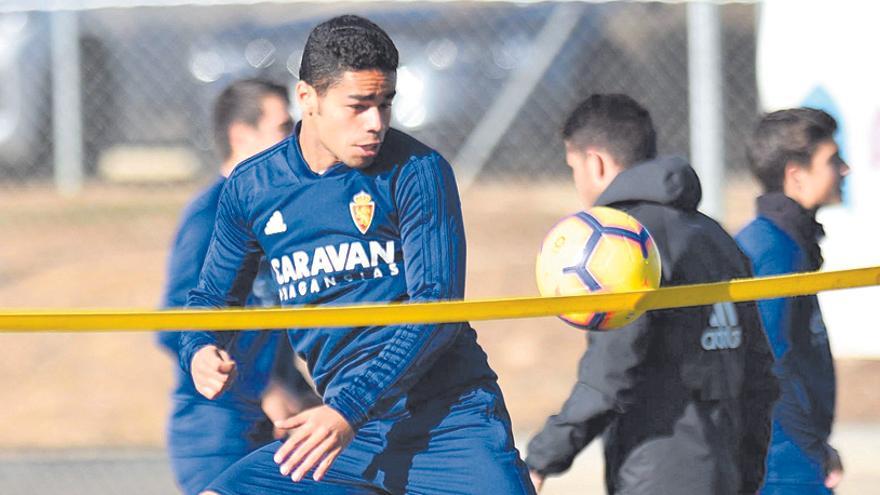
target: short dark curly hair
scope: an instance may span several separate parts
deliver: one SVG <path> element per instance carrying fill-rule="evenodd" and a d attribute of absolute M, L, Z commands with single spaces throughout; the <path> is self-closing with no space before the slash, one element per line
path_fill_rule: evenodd
<path fill-rule="evenodd" d="M 306 42 L 300 67 L 299 78 L 316 89 L 317 93 L 322 94 L 340 78 L 344 71 L 376 70 L 393 73 L 398 68 L 399 54 L 393 42 L 384 30 L 369 20 L 355 15 L 344 15 L 333 18 L 318 25 L 311 32 Z"/>
<path fill-rule="evenodd" d="M 747 144 L 747 157 L 750 169 L 766 192 L 782 191 L 786 165 L 791 162 L 807 168 L 819 144 L 832 139 L 837 127 L 835 119 L 827 113 L 818 109 L 802 107 L 776 111 L 764 115 L 755 128 Z"/>

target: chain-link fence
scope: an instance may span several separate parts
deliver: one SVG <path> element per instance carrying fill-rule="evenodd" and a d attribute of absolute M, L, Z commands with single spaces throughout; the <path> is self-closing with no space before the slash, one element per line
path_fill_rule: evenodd
<path fill-rule="evenodd" d="M 385 28 L 400 47 L 402 65 L 393 123 L 439 149 L 457 166 L 482 179 L 555 176 L 565 172 L 557 134 L 562 121 L 575 102 L 593 92 L 628 92 L 651 110 L 659 130 L 661 152 L 688 153 L 688 76 L 686 4 L 613 2 L 607 3 L 411 3 L 321 3 L 109 8 L 75 11 L 81 77 L 79 82 L 85 174 L 106 180 L 118 167 L 171 168 L 170 161 L 191 172 L 194 163 L 202 174 L 213 169 L 209 105 L 224 85 L 239 77 L 262 75 L 287 84 L 295 80 L 306 35 L 314 24 L 338 12 L 364 13 Z M 53 130 L 52 65 L 53 17 L 67 13 L 30 11 L 0 15 L 0 70 L 4 81 L 0 111 L 0 182 L 48 178 L 52 174 Z M 731 169 L 741 166 L 741 137 L 756 116 L 755 61 L 755 6 L 750 4 L 721 5 L 723 81 L 726 162 Z M 480 157 L 459 155 L 492 109 L 503 117 L 488 142 L 479 142 Z M 135 164 L 133 157 L 151 156 L 163 158 Z"/>

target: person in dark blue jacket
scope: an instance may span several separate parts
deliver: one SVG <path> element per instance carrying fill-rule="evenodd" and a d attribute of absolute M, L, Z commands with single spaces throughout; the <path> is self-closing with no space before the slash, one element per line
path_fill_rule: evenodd
<path fill-rule="evenodd" d="M 315 27 L 306 42 L 295 95 L 303 117 L 290 138 L 246 161 L 231 174 L 221 194 L 215 229 L 197 289 L 190 293 L 187 307 L 218 307 L 243 304 L 262 255 L 269 261 L 283 306 L 455 300 L 464 297 L 465 242 L 459 197 L 450 165 L 436 151 L 389 126 L 399 52 L 383 29 L 359 16 L 338 16 Z M 407 324 L 343 328 L 306 328 L 287 332 L 294 350 L 306 360 L 324 404 L 277 424 L 289 430 L 288 439 L 261 448 L 235 464 L 209 485 L 208 493 L 235 494 L 341 493 L 352 494 L 452 493 L 521 495 L 534 493 L 525 467 L 513 443 L 509 417 L 495 375 L 467 322 L 436 324 Z M 181 335 L 180 365 L 191 374 L 199 391 L 209 399 L 230 386 L 230 369 L 235 365 L 218 334 L 210 332 L 187 332 Z"/>
<path fill-rule="evenodd" d="M 237 379 L 223 395 L 211 401 L 198 394 L 190 377 L 176 366 L 176 384 L 172 394 L 172 409 L 168 424 L 167 444 L 173 472 L 180 488 L 185 494 L 196 494 L 227 467 L 253 450 L 274 440 L 273 428 L 267 414 L 274 420 L 287 418 L 307 404 L 310 392 L 302 379 L 293 382 L 299 389 L 269 383 L 272 373 L 297 376 L 292 370 L 293 357 L 289 346 L 278 332 L 240 332 L 228 335 L 227 352 L 236 359 Z M 221 176 L 190 203 L 182 216 L 170 256 L 164 304 L 165 309 L 185 307 L 187 293 L 197 285 L 199 272 L 204 261 L 213 230 L 219 197 L 227 176 L 238 162 L 284 139 L 291 131 L 288 96 L 284 87 L 262 80 L 241 80 L 230 85 L 219 96 L 215 105 L 216 143 L 224 160 L 220 170 Z M 277 290 L 266 263 L 264 275 L 256 280 L 249 296 L 249 305 L 277 306 Z M 157 335 L 160 344 L 176 356 L 179 349 L 179 332 L 163 332 Z"/>
<path fill-rule="evenodd" d="M 835 120 L 824 111 L 806 108 L 797 108 L 768 113 L 758 124 L 748 145 L 749 166 L 765 191 L 757 200 L 757 217 L 736 236 L 737 240 L 751 261 L 757 277 L 818 270 L 823 263 L 819 242 L 825 233 L 815 218 L 817 210 L 823 206 L 841 202 L 841 179 L 850 171 L 840 156 L 833 136 L 837 126 Z M 781 396 L 774 409 L 772 437 L 768 458 L 766 483 L 760 493 L 776 495 L 793 494 L 804 495 L 829 493 L 839 481 L 843 472 L 839 454 L 828 444 L 835 404 L 835 377 L 831 350 L 817 298 L 813 296 L 765 300 L 758 303 L 764 325 L 776 359 L 774 370 L 781 383 Z"/>

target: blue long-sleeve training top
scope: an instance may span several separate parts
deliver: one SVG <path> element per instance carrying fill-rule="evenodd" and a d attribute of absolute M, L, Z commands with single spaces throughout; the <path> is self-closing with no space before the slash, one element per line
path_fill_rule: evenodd
<path fill-rule="evenodd" d="M 228 180 L 220 197 L 215 229 L 197 288 L 190 293 L 187 307 L 242 306 L 261 256 L 265 254 L 278 284 L 282 306 L 447 300 L 464 298 L 465 240 L 459 198 L 451 167 L 437 152 L 393 128 L 388 133 L 375 162 L 365 169 L 353 169 L 339 162 L 320 175 L 312 171 L 302 157 L 297 132 L 290 138 L 239 165 Z M 431 398 L 495 376 L 468 323 L 345 328 L 289 330 L 289 338 L 295 351 L 306 360 L 324 402 L 341 413 L 355 429 L 400 400 L 415 401 Z M 180 365 L 188 371 L 194 353 L 203 346 L 219 342 L 213 332 L 188 332 L 181 335 Z"/>
<path fill-rule="evenodd" d="M 220 177 L 190 202 L 183 212 L 173 243 L 169 260 L 166 286 L 162 304 L 163 308 L 180 308 L 185 306 L 188 293 L 197 285 L 201 268 L 206 256 L 213 230 L 219 198 L 226 178 Z M 234 404 L 238 408 L 254 409 L 254 415 L 261 412 L 259 402 L 270 378 L 279 340 L 276 332 L 229 332 L 222 337 L 227 340 L 224 345 L 238 364 L 238 376 L 231 389 L 216 399 L 217 404 Z M 249 306 L 271 306 L 276 304 L 275 285 L 266 272 L 255 281 L 247 296 Z M 180 400 L 208 401 L 196 391 L 189 374 L 180 373 L 177 378 L 173 396 Z M 157 334 L 157 341 L 171 353 L 177 354 L 179 350 L 179 332 L 161 332 Z"/>

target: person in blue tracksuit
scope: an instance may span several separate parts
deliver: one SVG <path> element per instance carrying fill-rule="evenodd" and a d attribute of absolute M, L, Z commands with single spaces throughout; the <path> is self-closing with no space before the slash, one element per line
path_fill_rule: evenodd
<path fill-rule="evenodd" d="M 262 256 L 269 260 L 283 306 L 450 300 L 464 297 L 465 242 L 459 197 L 450 165 L 435 151 L 389 125 L 398 61 L 397 49 L 382 28 L 359 16 L 338 16 L 315 27 L 306 42 L 295 96 L 303 117 L 290 138 L 241 164 L 231 175 L 221 194 L 215 229 L 197 290 L 191 291 L 187 307 L 217 307 L 242 304 Z M 526 469 L 513 443 L 509 417 L 500 391 L 473 329 L 465 322 L 453 323 L 298 329 L 287 332 L 292 346 L 307 362 L 323 404 L 277 424 L 289 431 L 288 439 L 265 446 L 235 464 L 209 485 L 209 493 L 231 494 L 332 493 L 367 494 L 431 493 L 520 495 L 534 493 Z M 180 363 L 191 374 L 199 392 L 209 398 L 228 388 L 232 362 L 218 333 L 188 332 L 181 334 Z"/>
<path fill-rule="evenodd" d="M 823 265 L 819 241 L 825 233 L 815 218 L 817 210 L 823 206 L 840 202 L 842 178 L 850 171 L 840 156 L 833 135 L 838 126 L 833 118 L 823 111 L 806 108 L 795 108 L 768 113 L 758 124 L 748 145 L 749 165 L 765 192 L 757 200 L 757 217 L 738 234 L 736 239 L 751 260 L 757 277 L 818 270 Z M 837 451 L 828 444 L 835 404 L 835 376 L 828 338 L 816 295 L 760 301 L 758 305 L 776 360 L 774 370 L 780 381 L 782 393 L 773 411 L 772 439 L 768 455 L 766 483 L 760 493 L 770 495 L 798 494 L 803 495 L 830 493 L 842 476 L 842 465 Z"/>
<path fill-rule="evenodd" d="M 310 390 L 304 390 L 304 381 L 293 382 L 300 388 L 290 390 L 279 385 L 269 386 L 272 372 L 297 375 L 292 370 L 292 351 L 278 332 L 240 332 L 226 335 L 228 353 L 236 359 L 237 381 L 221 396 L 211 402 L 197 393 L 190 377 L 176 366 L 176 384 L 172 394 L 172 407 L 167 434 L 168 451 L 176 481 L 185 494 L 196 494 L 227 467 L 253 450 L 274 440 L 273 428 L 266 414 L 280 420 L 299 410 L 307 401 Z M 214 226 L 219 197 L 227 176 L 238 162 L 282 140 L 290 133 L 291 119 L 287 110 L 289 102 L 285 87 L 261 80 L 240 80 L 228 86 L 217 99 L 215 111 L 216 142 L 224 159 L 220 177 L 189 204 L 182 216 L 170 256 L 167 284 L 163 304 L 166 309 L 184 307 L 187 293 L 196 286 Z M 277 291 L 266 263 L 265 274 L 254 282 L 248 304 L 266 306 L 277 305 Z M 179 337 L 178 332 L 163 332 L 158 335 L 159 344 L 177 356 Z"/>

